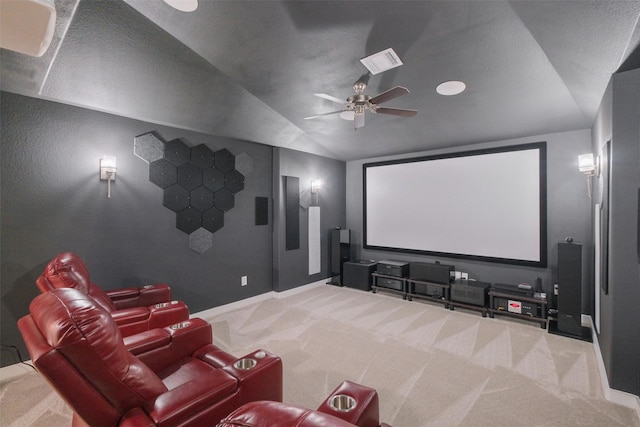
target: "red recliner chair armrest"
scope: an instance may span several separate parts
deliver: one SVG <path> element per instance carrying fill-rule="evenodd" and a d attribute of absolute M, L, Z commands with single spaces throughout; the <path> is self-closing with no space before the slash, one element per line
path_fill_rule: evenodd
<path fill-rule="evenodd" d="M 160 329 L 153 329 L 149 331 L 124 338 L 125 345 L 133 353 L 154 372 L 158 372 L 168 366 L 205 348 L 210 348 L 213 338 L 211 325 L 202 319 L 194 318 Z"/>
<path fill-rule="evenodd" d="M 222 369 L 212 369 L 211 371 L 197 380 L 191 381 L 159 395 L 154 401 L 146 403 L 143 408 L 149 416 L 158 425 L 180 425 L 194 414 L 225 404 L 226 398 L 236 393 L 238 386 L 237 380 Z M 213 426 L 218 420 L 213 420 Z"/>
<path fill-rule="evenodd" d="M 156 423 L 140 408 L 134 408 L 123 416 L 119 423 L 119 427 L 156 427 Z"/>
<path fill-rule="evenodd" d="M 114 311 L 110 313 L 119 327 L 136 322 L 147 321 L 150 315 L 150 310 L 146 307 L 134 307 L 125 309 Z"/>
<path fill-rule="evenodd" d="M 159 283 L 142 286 L 144 287 L 139 288 L 139 301 L 141 306 L 147 306 L 157 304 L 157 303 L 168 302 L 172 300 L 172 293 L 171 289 L 169 285 L 164 283 Z"/>
<path fill-rule="evenodd" d="M 123 340 L 125 346 L 132 354 L 137 355 L 143 354 L 152 350 L 164 347 L 170 345 L 171 341 L 171 334 L 163 328 L 156 328 L 150 330 L 124 337 Z"/>
<path fill-rule="evenodd" d="M 111 314 L 124 337 L 139 333 L 156 328 L 161 328 L 181 322 L 189 319 L 189 311 L 187 306 L 183 302 L 174 301 L 169 303 L 162 303 L 147 307 L 135 307 L 119 310 L 112 311 Z"/>
<path fill-rule="evenodd" d="M 259 400 L 268 400 L 281 402 L 283 398 L 283 373 L 282 360 L 277 356 L 265 350 L 260 349 L 248 354 L 237 360 L 239 362 L 245 360 L 252 360 L 255 365 L 248 367 L 243 367 L 234 363 L 223 367 L 223 369 L 238 379 L 239 383 L 240 393 L 244 402 Z M 195 356 L 207 361 L 207 355 Z"/>
<path fill-rule="evenodd" d="M 329 414 L 336 417 L 344 420 L 359 427 L 379 427 L 379 402 L 378 395 L 376 390 L 360 384 L 349 381 L 344 381 L 336 388 L 330 394 L 318 408 L 317 411 Z M 351 410 L 339 410 L 332 406 L 332 400 L 337 396 L 348 396 L 352 398 L 355 405 Z"/>
<path fill-rule="evenodd" d="M 141 287 L 130 287 L 107 290 L 105 291 L 117 309 L 134 307 L 151 306 L 159 303 L 170 302 L 172 298 L 171 288 L 167 284 L 161 283 L 156 284 L 152 284 Z"/>
<path fill-rule="evenodd" d="M 147 329 L 159 328 L 178 323 L 189 319 L 189 310 L 185 303 L 178 301 L 173 301 L 169 302 L 159 303 L 148 307 L 149 313 L 149 317 Z"/>
<path fill-rule="evenodd" d="M 134 287 L 125 287 L 127 288 L 110 289 L 104 291 L 115 306 L 119 310 L 121 309 L 140 306 L 137 302 L 139 298 L 139 292 L 138 288 Z"/>

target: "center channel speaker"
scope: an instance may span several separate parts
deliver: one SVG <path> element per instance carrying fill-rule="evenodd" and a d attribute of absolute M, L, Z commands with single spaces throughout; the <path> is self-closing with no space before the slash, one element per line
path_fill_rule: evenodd
<path fill-rule="evenodd" d="M 454 266 L 437 263 L 417 262 L 411 262 L 409 268 L 409 277 L 413 279 L 435 283 L 444 284 L 449 284 L 452 280 L 454 270 Z"/>

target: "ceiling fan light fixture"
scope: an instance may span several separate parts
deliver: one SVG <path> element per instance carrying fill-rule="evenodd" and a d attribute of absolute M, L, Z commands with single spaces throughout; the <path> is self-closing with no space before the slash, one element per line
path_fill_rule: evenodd
<path fill-rule="evenodd" d="M 441 95 L 446 96 L 450 96 L 457 95 L 461 93 L 466 89 L 466 85 L 463 81 L 451 80 L 439 84 L 436 88 L 436 92 Z"/>
<path fill-rule="evenodd" d="M 344 120 L 353 121 L 355 117 L 355 114 L 353 110 L 346 110 L 344 111 L 343 111 L 339 114 L 340 118 Z"/>
<path fill-rule="evenodd" d="M 392 48 L 389 48 L 361 59 L 360 61 L 372 75 L 375 75 L 393 68 L 403 65 L 401 60 Z"/>
<path fill-rule="evenodd" d="M 164 0 L 165 3 L 178 10 L 184 12 L 191 12 L 195 11 L 198 7 L 198 0 Z"/>

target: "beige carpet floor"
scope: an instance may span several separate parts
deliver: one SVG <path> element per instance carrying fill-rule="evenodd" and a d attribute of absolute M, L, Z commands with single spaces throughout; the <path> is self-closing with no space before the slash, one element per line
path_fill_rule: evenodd
<path fill-rule="evenodd" d="M 604 398 L 592 344 L 547 333 L 536 324 L 505 317 L 483 318 L 479 313 L 458 309 L 451 311 L 438 304 L 417 301 L 407 302 L 396 296 L 382 293 L 374 294 L 327 285 L 311 287 L 276 298 L 266 298 L 235 309 L 210 311 L 202 314 L 213 326 L 215 343 L 238 357 L 261 347 L 282 356 L 284 366 L 285 402 L 315 408 L 332 389 L 346 378 L 377 389 L 380 396 L 381 420 L 398 427 L 441 426 L 640 426 L 635 410 L 609 402 Z M 69 426 L 70 412 L 38 375 L 34 372 L 2 385 L 0 391 L 0 425 L 5 426 Z"/>

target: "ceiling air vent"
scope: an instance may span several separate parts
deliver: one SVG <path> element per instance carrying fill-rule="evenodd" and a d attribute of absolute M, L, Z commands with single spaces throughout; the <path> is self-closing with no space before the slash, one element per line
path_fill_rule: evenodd
<path fill-rule="evenodd" d="M 369 72 L 373 75 L 380 73 L 404 64 L 392 48 L 387 49 L 364 58 L 359 61 L 369 70 Z"/>

